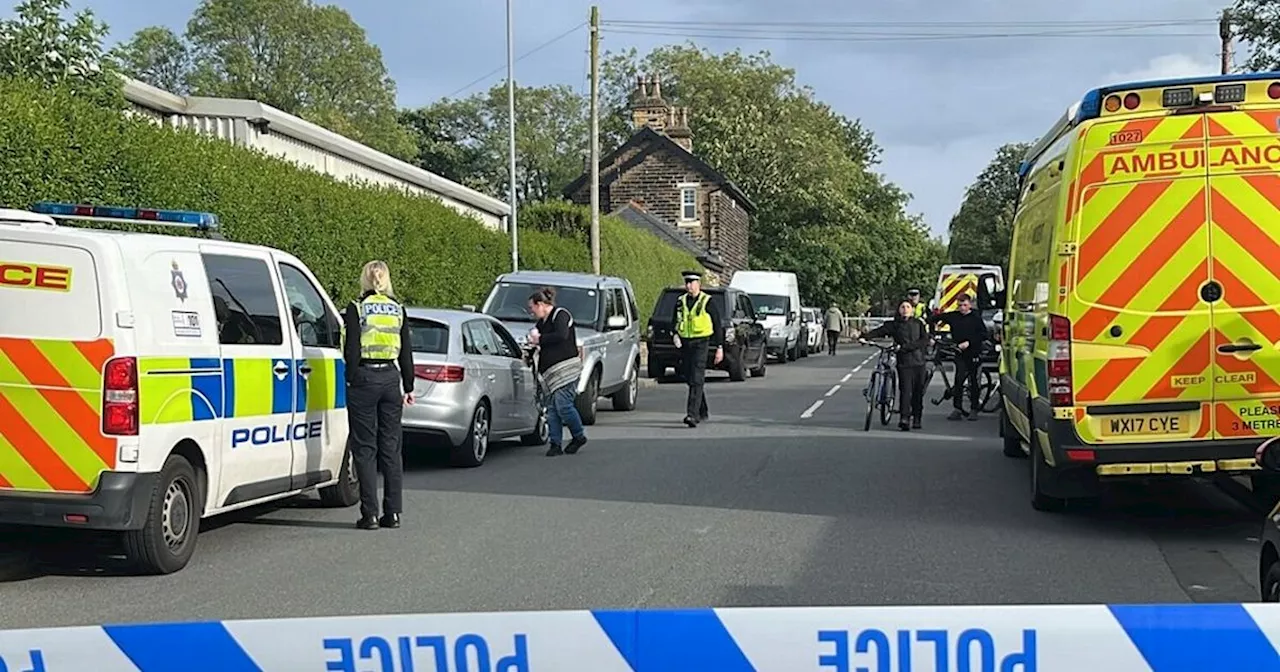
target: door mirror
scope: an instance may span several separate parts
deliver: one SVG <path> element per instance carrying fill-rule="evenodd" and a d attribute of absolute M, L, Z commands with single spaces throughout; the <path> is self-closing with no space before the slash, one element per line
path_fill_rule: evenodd
<path fill-rule="evenodd" d="M 1255 452 L 1255 461 L 1264 471 L 1273 472 L 1280 472 L 1280 437 L 1273 437 L 1260 445 Z"/>
<path fill-rule="evenodd" d="M 615 315 L 608 317 L 605 324 L 606 330 L 619 330 L 627 327 L 627 317 L 620 315 Z"/>
<path fill-rule="evenodd" d="M 790 324 L 795 322 L 797 316 L 794 311 L 789 313 L 788 312 L 787 323 Z"/>
<path fill-rule="evenodd" d="M 472 312 L 476 312 L 476 306 L 472 304 L 465 304 L 461 306 L 462 311 Z"/>

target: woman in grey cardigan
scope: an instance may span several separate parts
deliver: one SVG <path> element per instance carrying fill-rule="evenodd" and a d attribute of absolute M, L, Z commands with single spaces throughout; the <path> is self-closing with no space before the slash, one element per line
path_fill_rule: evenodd
<path fill-rule="evenodd" d="M 584 428 L 575 404 L 576 389 L 582 370 L 582 365 L 572 316 L 566 308 L 555 306 L 555 288 L 543 287 L 529 297 L 529 310 L 538 320 L 530 336 L 530 343 L 539 347 L 538 368 L 545 393 L 550 441 L 547 457 L 577 453 L 587 442 Z M 567 427 L 572 437 L 568 445 L 562 448 L 563 430 Z"/>

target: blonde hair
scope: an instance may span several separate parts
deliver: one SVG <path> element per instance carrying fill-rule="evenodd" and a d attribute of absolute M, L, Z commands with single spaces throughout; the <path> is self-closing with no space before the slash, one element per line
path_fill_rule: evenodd
<path fill-rule="evenodd" d="M 389 270 L 385 262 L 378 260 L 367 262 L 363 268 L 360 278 L 361 289 L 365 292 L 374 291 L 386 295 L 391 295 L 393 291 Z"/>

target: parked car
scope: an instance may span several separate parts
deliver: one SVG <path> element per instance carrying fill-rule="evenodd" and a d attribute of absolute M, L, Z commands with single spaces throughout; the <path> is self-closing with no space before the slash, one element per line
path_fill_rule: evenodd
<path fill-rule="evenodd" d="M 802 321 L 807 330 L 807 347 L 810 354 L 821 352 L 825 343 L 825 331 L 823 323 L 824 311 L 813 307 L 804 307 L 802 311 Z"/>
<path fill-rule="evenodd" d="M 766 374 L 767 333 L 763 324 L 756 316 L 756 311 L 750 296 L 741 290 L 723 287 L 709 287 L 702 290 L 710 296 L 710 304 L 724 319 L 725 354 L 720 366 L 714 365 L 714 349 L 708 353 L 708 367 L 726 371 L 733 382 L 744 381 L 748 372 L 755 378 Z M 685 293 L 684 288 L 667 288 L 660 294 L 650 318 L 646 336 L 648 351 L 648 375 L 655 379 L 664 377 L 668 368 L 678 368 L 680 357 L 673 343 L 673 316 L 679 297 Z M 732 306 L 732 310 L 726 311 L 725 305 Z"/>
<path fill-rule="evenodd" d="M 782 364 L 798 359 L 803 346 L 799 317 L 801 305 L 797 279 L 794 273 L 769 271 L 737 271 L 732 277 L 730 286 L 748 293 L 768 333 L 768 353 L 778 357 L 778 363 Z"/>
<path fill-rule="evenodd" d="M 1280 437 L 1272 437 L 1261 444 L 1255 454 L 1255 462 L 1262 470 L 1252 477 L 1254 494 L 1271 510 L 1264 520 L 1260 543 L 1259 572 L 1260 597 L 1263 602 L 1280 603 L 1280 500 L 1280 488 L 1276 488 L 1276 478 L 1280 473 Z M 1275 409 L 1264 418 L 1255 422 L 1274 422 Z"/>
<path fill-rule="evenodd" d="M 634 411 L 638 401 L 640 353 L 640 319 L 631 284 L 624 278 L 565 272 L 521 271 L 498 277 L 480 312 L 498 319 L 523 343 L 536 320 L 527 310 L 528 297 L 540 287 L 552 287 L 557 291 L 556 304 L 567 308 L 573 316 L 583 363 L 583 372 L 577 387 L 577 406 L 585 425 L 592 425 L 596 422 L 599 397 L 610 397 L 614 410 Z"/>
<path fill-rule="evenodd" d="M 524 445 L 537 446 L 547 443 L 548 429 L 535 375 L 515 337 L 497 319 L 472 312 L 409 307 L 406 311 L 409 324 L 415 381 L 415 404 L 405 407 L 402 422 L 405 434 L 444 439 L 450 447 L 451 462 L 457 466 L 474 467 L 483 464 L 491 442 L 518 437 Z"/>

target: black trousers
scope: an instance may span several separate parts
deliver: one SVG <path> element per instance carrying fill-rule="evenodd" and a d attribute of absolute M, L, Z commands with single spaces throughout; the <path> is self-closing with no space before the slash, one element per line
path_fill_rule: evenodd
<path fill-rule="evenodd" d="M 970 400 L 970 408 L 975 414 L 979 407 L 979 396 L 980 392 L 978 378 L 981 366 L 980 360 L 967 357 L 962 354 L 955 358 L 955 377 L 952 392 L 953 405 L 956 411 L 964 413 L 963 398 L 963 393 L 966 381 L 968 381 L 968 392 Z"/>
<path fill-rule="evenodd" d="M 705 394 L 705 386 L 706 368 L 709 351 L 709 338 L 694 338 L 692 339 L 682 339 L 681 349 L 682 361 L 682 372 L 688 387 L 688 392 L 686 408 L 686 417 L 696 419 L 705 419 L 709 414 Z"/>
<path fill-rule="evenodd" d="M 402 379 L 398 368 L 394 366 L 375 368 L 360 366 L 353 373 L 347 395 L 350 436 L 350 445 L 359 483 L 361 516 L 379 516 L 377 471 L 381 470 L 383 477 L 382 514 L 398 514 L 402 512 L 403 463 L 402 459 L 401 428 L 403 405 Z"/>
<path fill-rule="evenodd" d="M 925 366 L 898 367 L 897 372 L 899 384 L 899 405 L 901 409 L 900 421 L 905 423 L 909 419 L 918 420 L 922 419 L 925 389 L 928 377 L 928 373 Z"/>
<path fill-rule="evenodd" d="M 838 330 L 827 330 L 826 333 L 828 354 L 835 355 L 837 350 L 837 346 L 840 333 Z"/>

